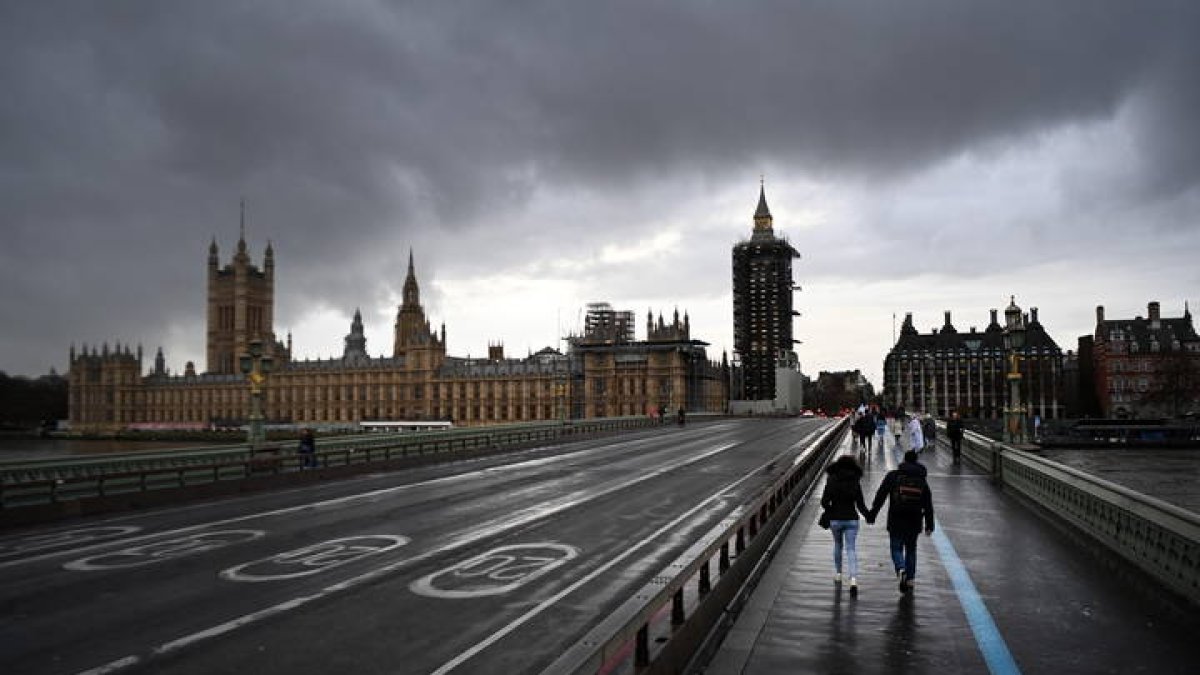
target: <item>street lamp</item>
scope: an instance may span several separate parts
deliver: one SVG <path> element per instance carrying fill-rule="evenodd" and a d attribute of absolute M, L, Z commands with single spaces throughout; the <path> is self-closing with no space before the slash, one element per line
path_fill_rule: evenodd
<path fill-rule="evenodd" d="M 1010 305 L 1005 311 L 1006 326 L 1004 333 L 1004 342 L 1009 361 L 1009 370 L 1006 377 L 1009 384 L 1009 406 L 1005 409 L 1007 437 L 1010 443 L 1021 443 L 1025 442 L 1024 421 L 1024 408 L 1022 404 L 1020 387 L 1022 376 L 1019 363 L 1021 357 L 1020 353 L 1025 346 L 1026 330 L 1021 309 L 1015 305 L 1015 296 L 1010 300 Z"/>
<path fill-rule="evenodd" d="M 934 418 L 938 417 L 937 390 L 937 361 L 936 353 L 930 353 L 927 358 L 930 372 L 929 382 L 930 388 L 930 407 L 929 414 Z"/>
<path fill-rule="evenodd" d="M 241 355 L 239 361 L 241 372 L 246 375 L 250 385 L 250 393 L 251 411 L 249 419 L 248 442 L 252 449 L 257 449 L 265 440 L 265 434 L 263 426 L 262 397 L 263 386 L 273 366 L 273 359 L 269 356 L 264 355 L 262 341 L 255 339 L 248 344 L 248 353 Z"/>

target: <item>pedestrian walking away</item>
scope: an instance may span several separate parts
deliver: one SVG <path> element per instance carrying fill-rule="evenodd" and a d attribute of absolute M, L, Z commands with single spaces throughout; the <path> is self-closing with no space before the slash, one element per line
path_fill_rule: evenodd
<path fill-rule="evenodd" d="M 887 525 L 891 554 L 897 576 L 900 593 L 912 593 L 917 571 L 917 540 L 922 530 L 928 535 L 934 531 L 934 513 L 931 490 L 926 479 L 927 469 L 918 462 L 918 454 L 910 450 L 904 454 L 904 460 L 897 469 L 888 472 L 877 490 L 868 517 L 868 522 L 873 522 L 886 500 L 888 504 Z"/>
<path fill-rule="evenodd" d="M 914 413 L 909 419 L 907 426 L 909 445 L 908 449 L 919 454 L 925 445 L 923 430 L 920 419 L 918 414 Z"/>
<path fill-rule="evenodd" d="M 302 461 L 302 468 L 316 468 L 316 450 L 314 433 L 312 429 L 306 428 L 302 432 L 297 449 Z"/>
<path fill-rule="evenodd" d="M 922 421 L 923 447 L 931 450 L 936 450 L 936 440 L 937 428 L 935 418 L 931 415 L 926 415 Z"/>
<path fill-rule="evenodd" d="M 950 419 L 947 423 L 947 436 L 951 444 L 953 461 L 956 463 L 960 461 L 963 435 L 963 423 L 958 411 L 953 411 Z"/>
<path fill-rule="evenodd" d="M 859 526 L 859 512 L 866 518 L 869 524 L 875 521 L 866 506 L 861 488 L 862 468 L 852 455 L 842 455 L 827 467 L 827 479 L 821 499 L 821 504 L 828 516 L 834 541 L 833 556 L 835 585 L 840 587 L 844 579 L 848 581 L 851 597 L 857 597 L 858 589 L 857 583 L 858 561 L 856 543 Z"/>

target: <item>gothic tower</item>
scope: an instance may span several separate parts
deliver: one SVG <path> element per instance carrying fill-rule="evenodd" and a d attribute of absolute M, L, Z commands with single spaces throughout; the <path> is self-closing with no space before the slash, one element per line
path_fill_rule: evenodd
<path fill-rule="evenodd" d="M 272 245 L 268 242 L 262 270 L 252 264 L 245 240 L 245 211 L 243 202 L 241 212 L 240 236 L 232 263 L 220 269 L 217 244 L 215 236 L 210 246 L 207 269 L 207 370 L 212 373 L 229 374 L 238 373 L 238 357 L 247 351 L 248 345 L 254 339 L 262 340 L 267 355 L 274 355 L 273 306 L 274 260 Z"/>
<path fill-rule="evenodd" d="M 779 363 L 796 363 L 792 322 L 797 313 L 793 308 L 792 260 L 801 256 L 786 239 L 776 237 L 773 230 L 773 220 L 765 198 L 765 187 L 760 185 L 760 197 L 754 216 L 754 225 L 751 238 L 734 246 L 732 258 L 733 276 L 734 348 L 742 367 L 742 390 L 730 392 L 732 398 L 746 400 L 773 400 L 776 396 L 775 368 Z"/>
<path fill-rule="evenodd" d="M 402 303 L 398 310 L 395 325 L 394 358 L 405 359 L 405 367 L 410 370 L 425 370 L 439 367 L 445 356 L 445 328 L 443 323 L 440 337 L 432 331 L 424 310 L 420 303 L 418 282 L 416 278 L 412 251 L 410 250 L 407 275 L 402 289 Z"/>

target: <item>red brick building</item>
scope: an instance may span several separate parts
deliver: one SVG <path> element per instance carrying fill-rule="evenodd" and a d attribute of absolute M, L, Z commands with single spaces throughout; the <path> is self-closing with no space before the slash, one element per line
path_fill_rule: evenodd
<path fill-rule="evenodd" d="M 1106 417 L 1154 418 L 1173 417 L 1200 410 L 1200 339 L 1195 330 L 1190 312 L 1185 304 L 1183 316 L 1179 318 L 1163 318 L 1157 301 L 1148 303 L 1148 316 L 1129 319 L 1106 319 L 1103 305 L 1097 307 L 1093 347 L 1094 386 L 1102 415 Z"/>

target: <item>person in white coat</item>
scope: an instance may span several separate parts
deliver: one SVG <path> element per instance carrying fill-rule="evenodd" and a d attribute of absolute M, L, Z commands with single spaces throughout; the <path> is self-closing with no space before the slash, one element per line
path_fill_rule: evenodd
<path fill-rule="evenodd" d="M 909 445 L 910 450 L 920 453 L 924 447 L 924 436 L 921 425 L 921 422 L 918 415 L 914 414 L 910 416 L 907 426 Z"/>

